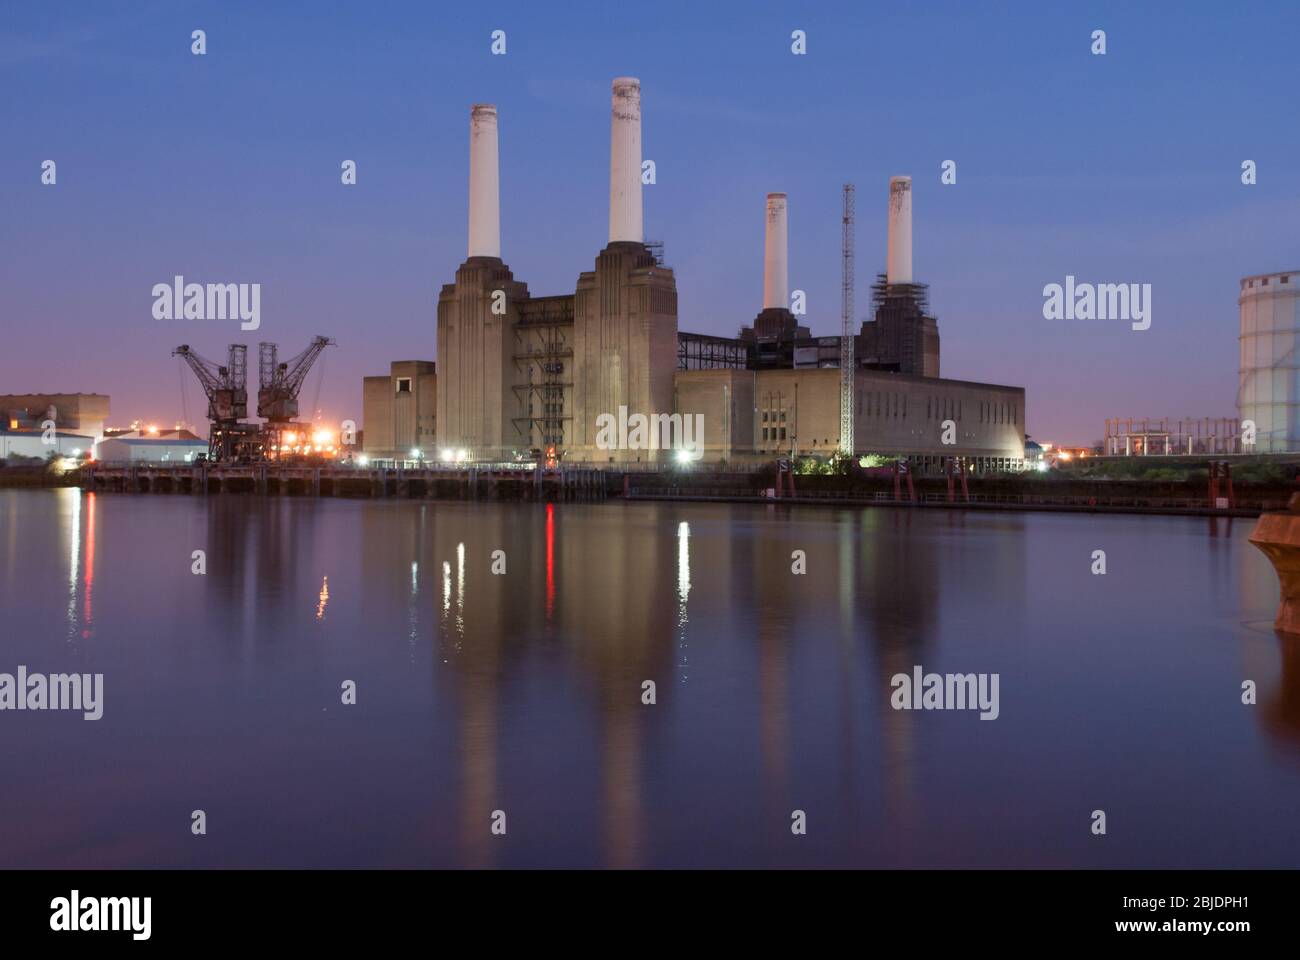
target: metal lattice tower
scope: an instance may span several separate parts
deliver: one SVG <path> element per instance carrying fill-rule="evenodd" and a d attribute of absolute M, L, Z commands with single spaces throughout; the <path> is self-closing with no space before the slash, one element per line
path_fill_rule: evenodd
<path fill-rule="evenodd" d="M 845 183 L 843 188 L 842 233 L 842 321 L 840 363 L 841 386 L 840 409 L 840 451 L 848 457 L 854 453 L 854 397 L 855 383 L 854 336 L 852 328 L 854 309 L 854 245 L 855 189 L 853 183 Z"/>

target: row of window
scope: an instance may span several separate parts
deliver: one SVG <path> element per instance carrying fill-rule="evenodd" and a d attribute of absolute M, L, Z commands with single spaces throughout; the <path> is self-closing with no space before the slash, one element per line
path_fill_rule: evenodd
<path fill-rule="evenodd" d="M 867 416 L 907 419 L 908 413 L 908 394 L 858 390 L 857 395 L 857 414 L 863 414 L 865 397 L 865 411 Z M 964 405 L 960 398 L 926 396 L 926 420 L 952 420 L 958 422 L 963 420 Z M 980 423 L 1009 424 L 1018 424 L 1018 406 L 1011 402 L 989 402 L 979 404 Z"/>

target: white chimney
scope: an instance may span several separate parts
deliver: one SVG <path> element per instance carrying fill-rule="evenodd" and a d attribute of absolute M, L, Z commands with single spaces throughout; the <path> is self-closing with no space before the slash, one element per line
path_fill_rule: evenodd
<path fill-rule="evenodd" d="M 621 76 L 613 80 L 612 91 L 609 241 L 643 241 L 641 189 L 641 120 L 639 79 Z"/>
<path fill-rule="evenodd" d="M 771 193 L 767 195 L 766 212 L 766 224 L 764 254 L 764 288 L 763 309 L 789 308 L 788 269 L 787 195 L 783 193 Z"/>
<path fill-rule="evenodd" d="M 887 272 L 887 283 L 892 284 L 912 282 L 912 214 L 911 177 L 897 176 L 890 179 L 889 194 Z"/>
<path fill-rule="evenodd" d="M 498 120 L 496 106 L 488 104 L 472 105 L 471 120 L 468 257 L 500 258 L 499 178 L 498 147 Z"/>

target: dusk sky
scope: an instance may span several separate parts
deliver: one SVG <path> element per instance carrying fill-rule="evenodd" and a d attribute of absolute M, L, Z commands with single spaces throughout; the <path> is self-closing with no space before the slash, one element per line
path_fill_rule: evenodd
<path fill-rule="evenodd" d="M 318 390 L 325 419 L 361 418 L 361 377 L 386 373 L 391 359 L 435 359 L 435 297 L 465 258 L 469 105 L 487 101 L 500 109 L 502 257 L 534 295 L 569 294 L 607 240 L 610 79 L 626 74 L 642 80 L 644 156 L 657 164 L 657 183 L 644 189 L 646 237 L 663 240 L 677 279 L 680 329 L 733 336 L 761 307 L 764 194 L 789 193 L 790 287 L 806 290 L 813 334 L 839 333 L 841 183 L 857 183 L 857 315 L 866 316 L 872 277 L 885 266 L 887 178 L 913 176 L 916 279 L 927 283 L 942 338 L 943 376 L 1026 386 L 1028 430 L 1036 439 L 1084 443 L 1100 438 L 1105 416 L 1235 416 L 1239 278 L 1300 267 L 1300 131 L 1295 122 L 1297 7 L 1270 10 L 1248 4 L 983 4 L 889 3 L 749 4 L 745 18 L 704 3 L 55 3 L 0 1 L 0 392 L 97 392 L 111 395 L 113 424 L 180 419 L 182 382 L 203 433 L 199 386 L 169 353 L 181 342 L 214 359 L 233 341 L 275 340 L 291 356 L 319 332 L 338 339 L 304 389 L 304 413 Z M 235 321 L 154 320 L 150 288 L 179 274 L 195 282 L 262 283 L 262 329 L 243 334 Z M 1126 321 L 1045 321 L 1042 288 L 1069 275 L 1088 282 L 1152 284 L 1152 327 L 1136 333 Z M 357 161 L 358 185 L 340 184 L 342 160 Z M 807 31 L 808 55 L 790 54 L 793 29 Z M 507 31 L 507 55 L 489 53 L 492 30 Z M 207 31 L 207 55 L 192 56 L 190 32 Z M 1107 55 L 1090 54 L 1092 30 L 1107 31 Z M 1258 163 L 1258 185 L 1241 184 L 1242 161 Z M 940 184 L 942 161 L 957 161 L 957 184 Z M 45 159 L 57 161 L 57 186 L 40 184 Z"/>

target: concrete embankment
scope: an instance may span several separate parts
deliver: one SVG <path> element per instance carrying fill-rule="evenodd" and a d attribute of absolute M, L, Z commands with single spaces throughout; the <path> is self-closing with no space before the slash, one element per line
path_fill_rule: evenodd
<path fill-rule="evenodd" d="M 498 466 L 367 468 L 289 464 L 224 465 L 220 464 L 93 464 L 65 472 L 42 466 L 0 468 L 0 487 L 81 486 L 89 491 L 135 493 L 246 493 L 276 495 L 539 501 L 678 500 L 860 506 L 910 506 L 951 509 L 1137 513 L 1212 516 L 1251 516 L 1284 507 L 1293 488 L 1289 483 L 1240 481 L 1231 489 L 1211 489 L 1205 480 L 1092 479 L 1064 474 L 967 477 L 964 487 L 959 478 L 913 476 L 910 484 L 877 471 L 859 471 L 852 475 L 786 474 L 780 483 L 775 467 L 739 473 L 703 467 L 626 472 L 567 464 L 555 469 L 509 469 Z"/>

